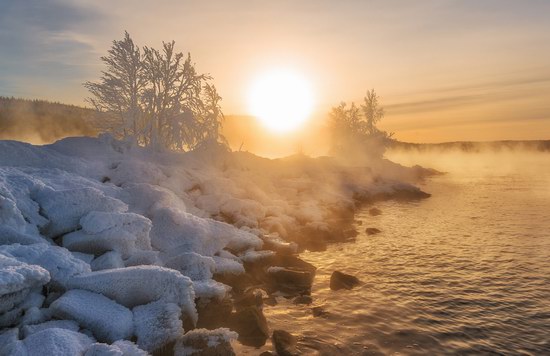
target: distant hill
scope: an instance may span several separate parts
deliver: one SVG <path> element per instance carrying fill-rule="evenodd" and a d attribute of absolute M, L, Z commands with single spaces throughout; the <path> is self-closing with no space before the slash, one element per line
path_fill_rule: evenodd
<path fill-rule="evenodd" d="M 550 140 L 528 140 L 524 141 L 502 140 L 503 141 L 479 142 L 461 141 L 455 142 L 435 143 L 431 144 L 423 143 L 410 143 L 397 141 L 393 141 L 389 148 L 393 149 L 412 150 L 421 152 L 424 151 L 436 150 L 444 152 L 447 151 L 456 151 L 456 150 L 469 153 L 474 153 L 490 151 L 495 152 L 513 150 L 527 150 L 545 152 L 550 152 Z"/>

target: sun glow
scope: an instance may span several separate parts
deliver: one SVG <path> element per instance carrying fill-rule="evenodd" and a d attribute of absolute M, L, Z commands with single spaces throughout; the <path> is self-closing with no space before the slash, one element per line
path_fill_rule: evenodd
<path fill-rule="evenodd" d="M 248 93 L 248 102 L 249 112 L 257 118 L 269 130 L 281 133 L 296 130 L 305 123 L 311 114 L 313 107 L 313 92 L 310 84 L 301 74 L 288 70 L 275 70 L 261 74 L 252 84 Z"/>

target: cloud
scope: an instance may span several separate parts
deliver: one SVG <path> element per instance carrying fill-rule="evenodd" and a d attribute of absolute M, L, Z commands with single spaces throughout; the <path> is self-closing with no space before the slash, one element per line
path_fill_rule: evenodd
<path fill-rule="evenodd" d="M 36 97 L 43 97 L 67 91 L 67 83 L 83 77 L 88 70 L 91 58 L 97 57 L 94 47 L 83 38 L 80 34 L 84 26 L 91 25 L 99 19 L 100 13 L 88 8 L 54 0 L 32 0 L 28 1 L 6 0 L 0 0 L 0 46 L 2 53 L 0 60 L 0 95 L 16 95 Z"/>

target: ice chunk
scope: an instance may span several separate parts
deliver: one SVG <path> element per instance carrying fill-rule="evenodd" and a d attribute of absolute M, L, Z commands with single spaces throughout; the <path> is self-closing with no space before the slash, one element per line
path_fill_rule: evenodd
<path fill-rule="evenodd" d="M 5 225 L 0 225 L 0 245 L 5 245 L 17 243 L 21 244 L 26 245 L 37 243 L 42 243 L 46 240 L 38 235 L 39 234 L 33 235 L 29 234 L 20 232 L 9 226 Z"/>
<path fill-rule="evenodd" d="M 194 304 L 194 293 L 191 280 L 175 270 L 156 266 L 136 266 L 118 269 L 106 270 L 88 273 L 73 277 L 67 282 L 67 287 L 73 289 L 83 289 L 102 294 L 129 308 L 159 300 L 179 305 L 182 309 L 191 319 L 196 321 L 196 312 Z"/>
<path fill-rule="evenodd" d="M 108 298 L 102 295 L 84 290 L 80 290 L 75 289 L 67 292 L 49 306 L 53 311 L 53 315 L 59 318 L 76 320 L 82 326 L 92 331 L 99 341 L 115 342 L 116 340 L 129 338 L 133 332 L 133 316 L 130 310 Z"/>
<path fill-rule="evenodd" d="M 0 313 L 6 312 L 22 301 L 29 293 L 32 288 L 40 287 L 49 282 L 50 278 L 48 271 L 41 267 L 36 265 L 32 265 L 16 260 L 13 256 L 5 255 L 0 250 Z"/>
<path fill-rule="evenodd" d="M 115 251 L 109 251 L 100 256 L 96 258 L 92 261 L 91 266 L 92 271 L 107 270 L 105 269 L 124 268 L 124 262 L 120 253 Z"/>
<path fill-rule="evenodd" d="M 84 334 L 65 329 L 57 328 L 49 328 L 32 334 L 23 340 L 23 344 L 26 349 L 26 355 L 31 356 L 51 355 L 62 356 L 67 356 L 82 355 L 85 351 L 94 341 Z"/>
<path fill-rule="evenodd" d="M 112 344 L 112 346 L 115 346 L 122 351 L 124 356 L 149 356 L 149 354 L 145 351 L 137 347 L 137 345 L 132 342 L 125 340 L 119 340 Z"/>
<path fill-rule="evenodd" d="M 157 210 L 153 217 L 153 227 L 151 231 L 151 243 L 157 249 L 169 253 L 175 250 L 180 251 L 195 252 L 205 256 L 211 256 L 226 247 L 231 249 L 238 250 L 246 249 L 251 247 L 258 248 L 262 246 L 262 241 L 254 235 L 236 228 L 231 225 L 209 219 L 200 218 L 191 214 L 173 209 L 166 208 Z"/>
<path fill-rule="evenodd" d="M 75 257 L 89 264 L 92 262 L 95 256 L 92 254 L 83 253 L 81 252 L 71 251 L 71 254 Z"/>
<path fill-rule="evenodd" d="M 161 301 L 157 301 L 148 304 L 136 307 L 133 310 L 134 316 L 135 334 L 137 337 L 137 343 L 140 348 L 145 350 L 151 352 L 175 340 L 183 334 L 183 329 L 182 322 L 180 318 L 181 310 L 175 303 L 168 303 Z"/>
<path fill-rule="evenodd" d="M 52 282 L 61 283 L 70 276 L 91 271 L 90 266 L 83 261 L 74 257 L 70 252 L 63 248 L 57 246 L 53 246 L 45 243 L 39 243 L 41 244 L 25 245 L 14 244 L 10 245 L 0 246 L 0 254 L 11 257 L 26 263 L 40 266 L 48 271 L 51 277 Z"/>
<path fill-rule="evenodd" d="M 146 216 L 152 216 L 157 209 L 165 207 L 169 207 L 186 212 L 186 206 L 182 200 L 170 190 L 158 186 L 142 183 L 129 185 L 124 188 L 124 193 L 121 198 L 129 205 L 129 210 L 133 212 Z"/>
<path fill-rule="evenodd" d="M 80 327 L 79 327 L 78 323 L 72 320 L 53 320 L 33 325 L 27 325 L 22 327 L 21 331 L 24 338 L 28 337 L 30 335 L 43 330 L 51 328 L 58 328 L 70 330 L 75 331 L 79 331 Z"/>
<path fill-rule="evenodd" d="M 194 280 L 203 280 L 212 278 L 215 267 L 214 258 L 202 256 L 193 252 L 189 252 L 187 253 L 183 253 L 169 259 L 165 262 L 165 266 L 180 271 L 184 275 Z"/>
<path fill-rule="evenodd" d="M 125 354 L 117 347 L 102 343 L 94 343 L 88 348 L 84 354 L 84 356 L 122 356 Z"/>
<path fill-rule="evenodd" d="M 88 234 L 81 230 L 70 233 L 63 236 L 62 241 L 63 246 L 69 250 L 98 255 L 100 255 L 108 251 L 118 251 L 123 257 L 128 257 L 135 251 L 136 237 L 128 232 L 118 229 L 111 229 L 98 234 Z"/>
<path fill-rule="evenodd" d="M 234 259 L 226 258 L 219 256 L 212 256 L 215 263 L 215 273 L 220 274 L 234 274 L 236 275 L 246 273 L 243 264 L 239 261 Z"/>
<path fill-rule="evenodd" d="M 26 356 L 27 354 L 26 349 L 22 342 L 18 339 L 19 332 L 19 328 L 11 328 L 13 329 L 8 329 L 0 333 L 0 355 L 5 356 L 17 355 Z"/>
<path fill-rule="evenodd" d="M 145 217 L 134 213 L 115 213 L 92 211 L 81 219 L 80 223 L 84 232 L 88 234 L 100 234 L 108 230 L 113 230 L 113 229 L 125 231 L 135 236 L 136 238 L 136 248 L 150 251 L 151 247 L 149 237 L 149 233 L 151 229 L 151 221 Z"/>
<path fill-rule="evenodd" d="M 194 281 L 193 285 L 196 297 L 202 300 L 208 300 L 213 299 L 222 300 L 227 297 L 229 292 L 231 291 L 231 287 L 222 283 L 212 280 L 202 280 L 198 281 Z"/>
<path fill-rule="evenodd" d="M 47 217 L 50 222 L 43 231 L 46 236 L 51 237 L 55 237 L 68 232 L 76 230 L 79 226 L 79 222 L 82 217 L 92 211 L 123 212 L 127 210 L 128 206 L 119 200 L 109 197 L 99 190 L 91 187 L 90 187 L 62 190 L 54 190 L 50 188 L 43 189 L 34 194 L 33 198 L 39 203 L 42 213 Z"/>
<path fill-rule="evenodd" d="M 124 265 L 128 267 L 132 266 L 147 265 L 154 265 L 163 266 L 162 262 L 159 257 L 159 251 L 148 251 L 138 250 L 132 254 L 129 258 L 124 261 Z"/>

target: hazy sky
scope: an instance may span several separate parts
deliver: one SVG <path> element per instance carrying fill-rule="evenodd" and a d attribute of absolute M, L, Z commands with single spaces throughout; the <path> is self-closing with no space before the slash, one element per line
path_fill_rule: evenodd
<path fill-rule="evenodd" d="M 359 100 L 368 88 L 376 88 L 387 111 L 382 127 L 395 132 L 398 139 L 413 141 L 481 140 L 550 138 L 550 0 L 433 0 L 279 1 L 136 1 L 0 0 L 0 95 L 47 99 L 80 105 L 87 94 L 81 82 L 97 79 L 102 67 L 98 57 L 105 54 L 113 39 L 121 39 L 127 29 L 138 44 L 159 47 L 162 40 L 175 40 L 179 50 L 191 53 L 200 71 L 211 73 L 224 100 L 223 107 L 226 114 L 246 114 L 246 89 L 257 74 L 275 67 L 294 68 L 310 79 L 316 91 L 316 114 L 312 120 L 320 120 L 330 107 L 341 101 Z"/>

